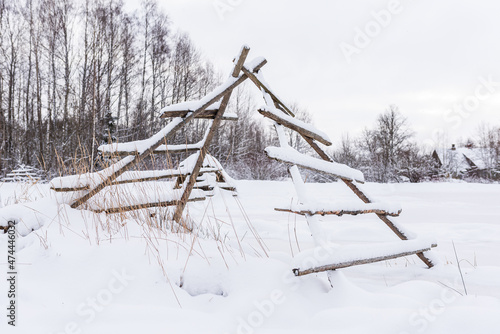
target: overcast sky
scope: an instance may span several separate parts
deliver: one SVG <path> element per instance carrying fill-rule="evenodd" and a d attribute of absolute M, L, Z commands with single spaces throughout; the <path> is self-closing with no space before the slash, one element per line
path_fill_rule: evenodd
<path fill-rule="evenodd" d="M 225 74 L 231 70 L 231 60 L 244 43 L 251 47 L 250 57 L 263 56 L 269 61 L 263 70 L 269 84 L 284 100 L 297 103 L 312 113 L 315 125 L 329 134 L 332 140 L 338 141 L 344 133 L 359 134 L 363 128 L 372 126 L 377 116 L 391 104 L 396 104 L 409 121 L 416 133 L 418 141 L 432 144 L 437 133 L 444 132 L 453 143 L 458 136 L 472 136 L 481 122 L 500 126 L 500 1 L 414 0 L 386 1 L 364 0 L 355 1 L 243 0 L 162 0 L 161 5 L 171 17 L 174 28 L 188 32 L 199 50 Z"/>

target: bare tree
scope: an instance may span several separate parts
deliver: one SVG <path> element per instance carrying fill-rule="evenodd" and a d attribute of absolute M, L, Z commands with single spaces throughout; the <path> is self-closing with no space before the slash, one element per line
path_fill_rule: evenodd
<path fill-rule="evenodd" d="M 500 170 L 500 127 L 494 127 L 490 125 L 483 123 L 478 127 L 477 131 L 478 143 L 480 148 L 482 161 L 485 163 L 485 167 L 488 169 L 497 171 Z"/>
<path fill-rule="evenodd" d="M 377 119 L 376 127 L 372 130 L 366 129 L 358 143 L 358 146 L 363 153 L 362 170 L 368 178 L 378 182 L 401 181 L 398 171 L 400 167 L 401 158 L 410 149 L 411 145 L 410 140 L 413 134 L 407 123 L 407 119 L 401 114 L 396 106 L 391 105 L 386 112 L 380 115 Z"/>
<path fill-rule="evenodd" d="M 359 155 L 357 150 L 355 141 L 346 133 L 342 137 L 339 148 L 333 152 L 333 157 L 335 161 L 340 163 L 345 164 L 353 168 L 358 168 L 359 164 Z"/>

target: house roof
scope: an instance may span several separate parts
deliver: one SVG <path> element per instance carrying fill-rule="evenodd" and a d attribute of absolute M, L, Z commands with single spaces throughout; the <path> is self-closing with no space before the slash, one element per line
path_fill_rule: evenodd
<path fill-rule="evenodd" d="M 441 163 L 444 168 L 451 169 L 457 172 L 464 172 L 469 169 L 475 167 L 482 169 L 486 168 L 486 165 L 482 158 L 482 150 L 479 148 L 472 148 L 458 147 L 460 148 L 453 149 L 449 148 L 445 149 L 436 149 L 435 151 Z"/>

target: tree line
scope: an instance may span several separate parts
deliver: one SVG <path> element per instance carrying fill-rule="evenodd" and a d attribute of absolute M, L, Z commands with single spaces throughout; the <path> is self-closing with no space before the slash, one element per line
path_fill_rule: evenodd
<path fill-rule="evenodd" d="M 103 160 L 96 151 L 99 145 L 116 141 L 123 142 L 148 138 L 164 126 L 167 121 L 158 117 L 160 109 L 167 105 L 201 98 L 219 84 L 223 77 L 197 49 L 187 34 L 177 31 L 156 0 L 143 0 L 138 10 L 127 11 L 122 0 L 28 0 L 21 2 L 0 0 L 0 174 L 5 174 L 21 163 L 38 167 L 47 173 L 47 178 L 57 175 L 94 170 L 102 167 Z M 421 181 L 438 172 L 428 151 L 426 155 L 413 140 L 413 134 L 405 119 L 395 106 L 390 106 L 388 110 L 380 115 L 374 127 L 365 130 L 359 138 L 344 137 L 339 148 L 330 152 L 337 161 L 362 170 L 367 180 L 381 182 Z M 267 179 L 286 177 L 286 167 L 267 158 L 263 152 L 265 147 L 277 143 L 269 124 L 256 117 L 257 104 L 244 86 L 235 90 L 228 109 L 238 114 L 238 121 L 225 121 L 214 137 L 210 151 L 236 178 Z M 201 139 L 208 125 L 203 120 L 196 120 L 175 136 L 171 143 L 192 143 Z M 491 165 L 498 166 L 499 138 L 497 128 L 484 130 L 477 144 L 489 148 L 494 154 L 487 156 Z M 289 132 L 291 146 L 306 153 L 311 151 L 299 135 Z M 300 119 L 311 122 L 311 115 L 294 104 L 293 109 Z M 309 178 L 319 181 L 326 180 L 328 176 L 311 173 Z M 167 161 L 172 167 L 187 154 L 182 154 Z M 149 168 L 156 162 L 148 161 Z"/>
<path fill-rule="evenodd" d="M 21 162 L 38 166 L 48 171 L 54 171 L 63 166 L 69 166 L 77 161 L 92 165 L 96 157 L 96 147 L 111 140 L 127 141 L 146 138 L 159 129 L 165 123 L 156 115 L 162 106 L 202 96 L 217 84 L 218 76 L 211 63 L 204 61 L 186 34 L 172 32 L 170 20 L 154 0 L 144 0 L 139 10 L 131 13 L 126 11 L 121 0 L 28 0 L 23 4 L 7 0 L 0 0 L 0 170 L 4 171 Z"/>
<path fill-rule="evenodd" d="M 500 127 L 482 124 L 473 138 L 460 139 L 454 145 L 441 135 L 432 151 L 417 144 L 414 138 L 414 134 L 407 119 L 399 110 L 397 106 L 391 104 L 384 113 L 379 114 L 373 127 L 365 129 L 358 138 L 351 138 L 348 134 L 343 137 L 339 148 L 332 152 L 335 160 L 361 170 L 364 174 L 366 180 L 376 182 L 417 182 L 450 178 L 487 182 L 500 179 Z"/>

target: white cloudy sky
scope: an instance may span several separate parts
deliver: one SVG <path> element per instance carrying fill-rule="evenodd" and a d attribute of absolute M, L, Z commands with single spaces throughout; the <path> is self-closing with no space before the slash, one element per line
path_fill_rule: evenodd
<path fill-rule="evenodd" d="M 409 120 L 417 135 L 418 141 L 430 143 L 437 132 L 445 132 L 453 143 L 456 137 L 473 135 L 478 125 L 483 122 L 493 125 L 500 124 L 500 1 L 424 0 L 367 0 L 347 1 L 323 0 L 311 1 L 287 0 L 162 0 L 161 5 L 170 15 L 175 27 L 186 31 L 205 56 L 214 62 L 221 71 L 229 72 L 232 59 L 243 43 L 251 47 L 250 57 L 263 55 L 269 61 L 264 70 L 267 81 L 279 95 L 288 101 L 297 102 L 312 113 L 317 127 L 328 133 L 333 140 L 338 141 L 343 133 L 359 134 L 362 129 L 373 124 L 377 115 L 395 103 Z M 377 23 L 374 13 L 386 13 L 391 6 L 396 7 L 384 27 Z M 351 55 L 349 63 L 341 49 L 341 45 L 359 46 L 359 53 Z M 354 43 L 360 32 L 368 29 L 371 36 L 366 46 Z M 489 80 L 494 83 L 485 86 L 483 82 Z"/>

